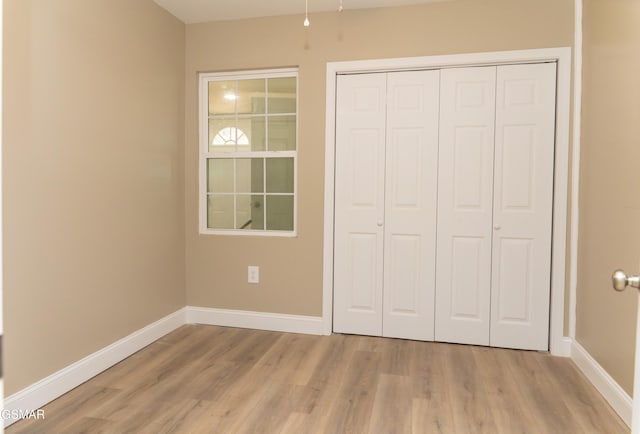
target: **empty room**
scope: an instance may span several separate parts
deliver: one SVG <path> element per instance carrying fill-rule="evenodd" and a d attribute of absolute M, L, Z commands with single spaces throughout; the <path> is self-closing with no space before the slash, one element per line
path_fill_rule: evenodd
<path fill-rule="evenodd" d="M 633 395 L 640 385 L 636 349 L 640 255 L 640 207 L 634 204 L 640 188 L 635 171 L 640 155 L 640 81 L 640 0 L 2 0 L 2 370 L 4 394 L 1 425 L 9 433 L 639 433 L 640 405 L 634 406 Z"/>

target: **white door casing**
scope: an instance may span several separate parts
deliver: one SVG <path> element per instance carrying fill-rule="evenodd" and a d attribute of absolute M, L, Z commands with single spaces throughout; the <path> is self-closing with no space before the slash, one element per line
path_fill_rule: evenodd
<path fill-rule="evenodd" d="M 359 75 L 339 76 L 337 80 L 336 143 L 336 185 L 340 186 L 335 193 L 334 317 L 333 322 L 334 331 L 359 334 L 380 336 L 382 332 L 383 243 L 384 199 L 386 96 L 386 74 L 365 74 Z"/>
<path fill-rule="evenodd" d="M 542 63 L 538 64 L 500 66 L 497 70 L 493 224 L 490 346 L 494 346 L 546 351 L 548 347 L 553 189 L 556 86 L 556 63 Z"/>
<path fill-rule="evenodd" d="M 640 315 L 638 315 L 636 322 L 636 345 L 635 349 L 634 372 L 633 398 L 632 407 L 632 434 L 640 434 L 640 397 L 640 373 Z M 638 299 L 638 312 L 640 312 L 640 296 Z"/>
<path fill-rule="evenodd" d="M 383 318 L 383 336 L 424 340 L 434 340 L 434 316 L 435 266 L 438 132 L 439 92 L 439 70 L 388 73 L 387 82 L 386 188 L 385 203 Z"/>
<path fill-rule="evenodd" d="M 496 67 L 473 67 L 441 70 L 438 200 L 435 320 L 435 340 L 440 341 L 484 345 L 489 345 L 490 309 L 492 214 Z"/>

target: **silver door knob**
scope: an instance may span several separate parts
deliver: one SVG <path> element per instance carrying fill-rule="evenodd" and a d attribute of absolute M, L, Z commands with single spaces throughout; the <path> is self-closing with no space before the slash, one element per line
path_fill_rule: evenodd
<path fill-rule="evenodd" d="M 636 288 L 640 288 L 640 275 L 629 276 L 622 270 L 617 269 L 612 276 L 612 281 L 614 289 L 618 291 L 622 291 L 628 286 Z"/>

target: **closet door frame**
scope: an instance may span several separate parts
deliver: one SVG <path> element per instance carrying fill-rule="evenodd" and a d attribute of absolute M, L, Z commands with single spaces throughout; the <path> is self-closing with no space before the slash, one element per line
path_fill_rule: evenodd
<path fill-rule="evenodd" d="M 337 75 L 370 72 L 384 72 L 423 69 L 435 69 L 466 66 L 497 65 L 539 62 L 557 62 L 556 128 L 555 141 L 553 225 L 551 284 L 550 344 L 551 355 L 569 356 L 571 349 L 571 339 L 565 336 L 565 295 L 567 215 L 568 195 L 571 71 L 571 47 L 555 48 L 465 54 L 453 55 L 339 62 L 327 63 L 326 88 L 325 166 L 324 229 L 323 258 L 323 290 L 322 333 L 331 335 L 333 327 L 333 296 L 334 208 L 336 79 Z M 569 325 L 575 321 L 574 312 L 569 312 Z"/>

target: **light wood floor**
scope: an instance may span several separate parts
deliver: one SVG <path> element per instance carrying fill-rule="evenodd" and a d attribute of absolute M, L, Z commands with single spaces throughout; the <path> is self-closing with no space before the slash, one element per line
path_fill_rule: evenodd
<path fill-rule="evenodd" d="M 346 335 L 314 336 L 197 325 L 186 325 L 46 406 L 46 420 L 26 420 L 14 424 L 6 433 L 295 433 L 529 433 L 629 433 L 628 429 L 569 359 L 552 357 L 541 353 Z"/>

